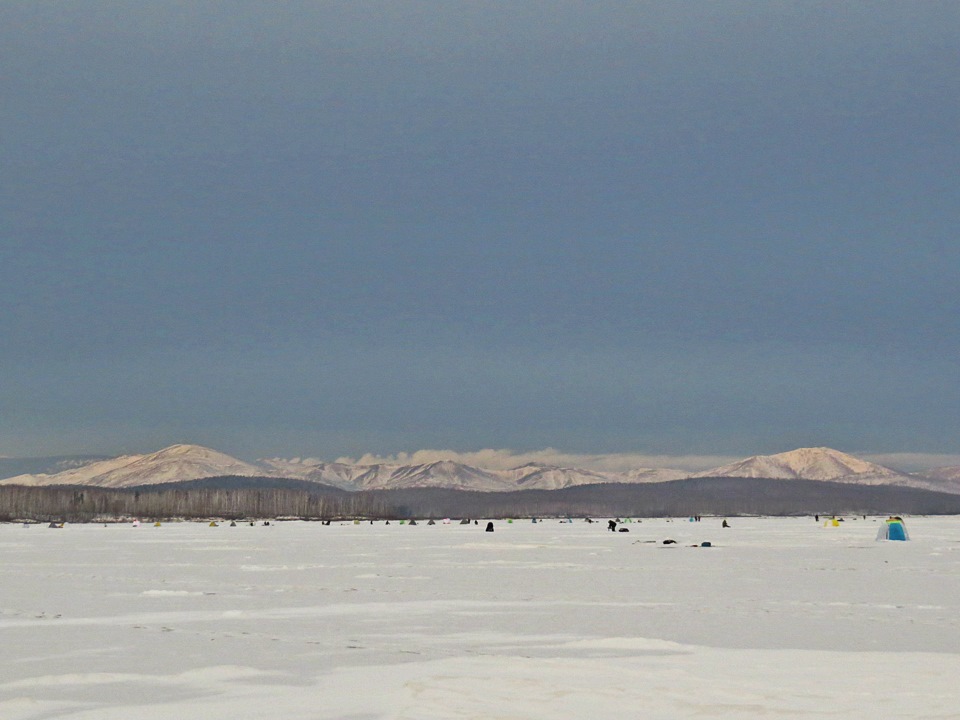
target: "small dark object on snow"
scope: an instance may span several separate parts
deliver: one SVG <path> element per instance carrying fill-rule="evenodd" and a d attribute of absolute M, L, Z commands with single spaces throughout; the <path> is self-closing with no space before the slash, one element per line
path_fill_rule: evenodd
<path fill-rule="evenodd" d="M 489 521 L 486 526 L 485 531 L 486 532 L 494 532 L 494 526 L 492 521 Z"/>
<path fill-rule="evenodd" d="M 417 525 L 416 521 L 413 519 L 411 519 L 408 524 L 408 525 L 413 526 Z"/>
<path fill-rule="evenodd" d="M 707 541 L 700 543 L 700 547 L 703 547 L 707 548 L 712 547 L 712 543 L 708 541 Z"/>
<path fill-rule="evenodd" d="M 629 528 L 624 527 L 620 527 L 618 531 L 620 533 L 628 533 L 630 532 Z"/>
<path fill-rule="evenodd" d="M 612 532 L 616 531 L 617 521 L 613 520 L 609 520 L 608 523 L 608 530 Z"/>
<path fill-rule="evenodd" d="M 229 526 L 232 527 L 236 527 L 237 525 L 235 521 L 231 521 Z"/>
<path fill-rule="evenodd" d="M 468 525 L 470 524 L 470 520 L 466 518 L 465 518 L 460 521 L 461 526 L 462 525 Z"/>
<path fill-rule="evenodd" d="M 667 545 L 676 544 L 676 541 L 672 539 L 665 539 L 662 543 L 662 544 Z"/>
<path fill-rule="evenodd" d="M 722 527 L 724 528 L 728 528 L 730 527 L 726 519 L 724 519 L 722 523 Z"/>
<path fill-rule="evenodd" d="M 427 524 L 430 525 L 434 525 L 436 524 L 434 520 L 432 519 L 430 519 Z"/>

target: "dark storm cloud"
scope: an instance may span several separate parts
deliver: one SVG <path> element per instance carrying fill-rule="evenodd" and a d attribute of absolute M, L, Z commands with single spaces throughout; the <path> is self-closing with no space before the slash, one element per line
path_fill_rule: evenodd
<path fill-rule="evenodd" d="M 0 115 L 4 136 L 0 148 L 0 372 L 0 426 L 11 452 L 60 450 L 59 441 L 100 450 L 192 439 L 257 453 L 360 454 L 438 446 L 560 447 L 580 451 L 760 452 L 811 442 L 874 450 L 954 451 L 957 428 L 958 205 L 956 127 L 960 126 L 959 11 L 955 3 L 638 3 L 149 3 L 98 2 L 6 3 L 0 8 Z"/>

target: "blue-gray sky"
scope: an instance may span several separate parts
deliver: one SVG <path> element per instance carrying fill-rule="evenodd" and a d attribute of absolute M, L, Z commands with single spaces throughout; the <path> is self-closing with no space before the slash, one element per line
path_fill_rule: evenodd
<path fill-rule="evenodd" d="M 0 454 L 143 451 L 186 440 L 247 457 L 296 454 L 329 457 L 440 448 L 557 448 L 573 453 L 749 454 L 822 444 L 860 452 L 960 453 L 960 142 L 960 2 L 717 2 L 155 2 L 7 0 L 0 13 Z"/>

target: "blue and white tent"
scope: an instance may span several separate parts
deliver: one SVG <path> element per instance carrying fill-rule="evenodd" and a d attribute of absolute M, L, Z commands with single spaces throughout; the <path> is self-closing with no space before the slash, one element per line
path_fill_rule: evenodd
<path fill-rule="evenodd" d="M 903 519 L 898 516 L 894 516 L 887 519 L 881 526 L 878 531 L 876 540 L 892 540 L 903 541 L 910 540 Z"/>

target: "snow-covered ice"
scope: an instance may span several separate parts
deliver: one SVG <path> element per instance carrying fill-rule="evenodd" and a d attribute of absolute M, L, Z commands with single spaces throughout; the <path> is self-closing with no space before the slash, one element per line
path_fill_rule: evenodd
<path fill-rule="evenodd" d="M 911 542 L 876 542 L 877 519 L 850 519 L 833 529 L 807 518 L 731 519 L 732 528 L 721 529 L 719 520 L 645 520 L 624 533 L 609 533 L 604 523 L 497 521 L 495 533 L 483 533 L 483 525 L 320 524 L 299 522 L 211 527 L 199 522 L 131 525 L 0 526 L 0 717 L 5 720 L 222 718 L 349 719 L 628 717 L 649 718 L 740 717 L 960 718 L 960 517 L 907 518 Z M 689 546 L 711 540 L 712 548 Z"/>

